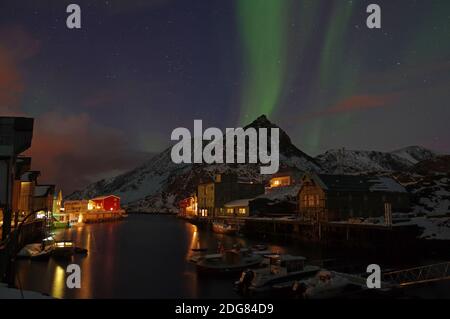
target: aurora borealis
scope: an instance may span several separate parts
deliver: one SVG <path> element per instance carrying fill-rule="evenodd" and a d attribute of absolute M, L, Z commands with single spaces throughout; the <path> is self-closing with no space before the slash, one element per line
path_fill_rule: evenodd
<path fill-rule="evenodd" d="M 244 72 L 242 88 L 242 96 L 240 124 L 244 125 L 250 120 L 261 114 L 271 115 L 279 100 L 285 76 L 287 44 L 287 26 L 285 18 L 289 12 L 285 2 L 276 0 L 260 1 L 248 1 L 242 0 L 237 2 L 238 27 L 242 38 L 244 55 Z"/>
<path fill-rule="evenodd" d="M 177 127 L 190 127 L 194 119 L 202 119 L 205 125 L 223 128 L 246 124 L 263 113 L 284 129 L 299 148 L 313 156 L 330 148 L 390 150 L 410 145 L 420 145 L 442 152 L 450 153 L 450 108 L 450 2 L 445 0 L 354 1 L 280 0 L 226 0 L 194 1 L 186 0 L 74 1 L 82 8 L 82 30 L 68 30 L 65 25 L 65 2 L 56 0 L 3 0 L 0 5 L 0 111 L 2 115 L 25 115 L 37 118 L 32 154 L 34 169 L 45 171 L 41 181 L 57 182 L 69 192 L 88 183 L 132 168 L 170 145 L 170 132 Z M 366 5 L 376 3 L 382 7 L 382 29 L 370 31 L 366 26 Z"/>

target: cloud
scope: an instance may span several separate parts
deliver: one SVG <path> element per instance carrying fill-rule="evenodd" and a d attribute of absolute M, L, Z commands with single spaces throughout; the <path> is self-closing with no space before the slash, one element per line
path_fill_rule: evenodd
<path fill-rule="evenodd" d="M 20 110 L 20 102 L 21 96 L 25 88 L 23 77 L 20 71 L 20 63 L 32 57 L 39 52 L 40 46 L 40 42 L 34 38 L 20 26 L 5 26 L 0 29 L 0 114 L 6 116 L 19 116 L 24 114 Z"/>
<path fill-rule="evenodd" d="M 2 115 L 19 115 L 20 113 L 19 107 L 20 97 L 24 89 L 24 86 L 21 74 L 17 68 L 16 64 L 11 58 L 9 52 L 0 46 L 0 111 Z"/>
<path fill-rule="evenodd" d="M 384 107 L 390 104 L 398 99 L 398 94 L 389 94 L 387 95 L 355 95 L 341 101 L 335 105 L 331 107 L 324 112 L 329 113 L 336 113 L 361 110 L 373 108 Z"/>
<path fill-rule="evenodd" d="M 55 183 L 67 193 L 93 182 L 93 176 L 100 176 L 104 177 L 114 173 L 122 172 L 140 163 L 150 155 L 145 153 L 129 151 L 126 137 L 118 130 L 97 124 L 87 113 L 72 115 L 65 115 L 55 112 L 50 112 L 38 117 L 35 121 L 35 127 L 32 146 L 26 154 L 32 156 L 32 163 L 33 169 L 42 170 L 42 182 Z"/>
<path fill-rule="evenodd" d="M 399 100 L 401 94 L 397 93 L 392 94 L 378 95 L 354 95 L 346 98 L 342 100 L 328 108 L 322 111 L 313 113 L 313 117 L 318 116 L 324 116 L 336 114 L 341 113 L 351 112 L 355 112 L 364 110 L 377 108 L 390 106 L 395 102 Z"/>
<path fill-rule="evenodd" d="M 42 171 L 40 183 L 51 183 L 63 188 L 65 194 L 93 182 L 93 178 L 109 176 L 114 173 L 119 173 L 135 166 L 149 157 L 147 153 L 129 150 L 129 143 L 121 131 L 97 123 L 88 113 L 64 114 L 56 110 L 36 115 L 35 117 L 32 147 L 24 154 L 32 157 L 32 169 Z M 29 116 L 21 109 L 21 99 L 26 88 L 24 78 L 21 69 L 24 63 L 40 52 L 40 42 L 23 28 L 19 26 L 0 27 L 0 116 Z M 111 92 L 100 92 L 100 94 L 87 101 L 85 106 L 96 107 L 115 101 L 116 95 Z"/>

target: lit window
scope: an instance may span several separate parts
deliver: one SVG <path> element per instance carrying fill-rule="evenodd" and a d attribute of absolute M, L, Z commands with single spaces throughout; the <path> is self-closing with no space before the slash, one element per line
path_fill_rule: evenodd
<path fill-rule="evenodd" d="M 308 206 L 313 207 L 315 206 L 314 195 L 308 195 Z"/>
<path fill-rule="evenodd" d="M 246 213 L 246 208 L 239 208 L 238 213 L 241 215 L 245 215 Z"/>

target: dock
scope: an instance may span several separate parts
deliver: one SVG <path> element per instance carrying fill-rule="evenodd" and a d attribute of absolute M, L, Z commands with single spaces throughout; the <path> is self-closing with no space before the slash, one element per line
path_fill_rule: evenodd
<path fill-rule="evenodd" d="M 123 216 L 126 212 L 123 210 L 119 210 L 115 211 L 90 211 L 86 214 L 82 214 L 82 222 L 87 223 L 95 223 L 109 221 L 115 221 L 120 220 L 124 218 Z"/>
<path fill-rule="evenodd" d="M 185 220 L 200 227 L 210 227 L 211 223 L 215 221 L 220 221 L 239 226 L 240 232 L 247 236 L 256 238 L 269 239 L 276 239 L 314 243 L 319 243 L 329 246 L 342 246 L 355 248 L 376 247 L 389 247 L 394 250 L 413 244 L 417 244 L 417 238 L 420 233 L 418 226 L 414 225 L 392 225 L 361 223 L 335 222 L 328 222 L 312 223 L 299 218 L 291 217 L 272 218 L 264 217 L 203 217 L 199 218 L 190 218 Z"/>

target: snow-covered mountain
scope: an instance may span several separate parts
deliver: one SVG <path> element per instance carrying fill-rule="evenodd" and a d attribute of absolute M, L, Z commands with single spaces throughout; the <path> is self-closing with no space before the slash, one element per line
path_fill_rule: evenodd
<path fill-rule="evenodd" d="M 71 199 L 89 198 L 105 194 L 114 194 L 120 196 L 122 201 L 130 211 L 151 212 L 177 212 L 177 202 L 193 193 L 199 181 L 211 178 L 215 173 L 234 172 L 240 177 L 248 180 L 259 181 L 270 178 L 270 175 L 260 175 L 260 164 L 174 164 L 171 159 L 171 148 L 168 148 L 142 165 L 128 172 L 112 178 L 101 180 L 88 186 L 84 190 L 75 192 L 66 198 Z M 280 169 L 289 169 L 301 171 L 321 171 L 321 167 L 315 159 L 301 151 L 292 144 L 288 135 L 280 128 Z M 278 127 L 262 115 L 246 127 L 263 128 Z"/>
<path fill-rule="evenodd" d="M 410 146 L 397 150 L 393 151 L 390 153 L 398 156 L 410 162 L 411 163 L 416 164 L 419 162 L 426 160 L 431 159 L 439 155 L 435 152 L 420 146 Z"/>
<path fill-rule="evenodd" d="M 381 173 L 393 176 L 402 182 L 412 195 L 415 211 L 435 212 L 448 210 L 449 192 L 449 170 L 450 156 L 439 156 L 433 152 L 418 146 L 413 146 L 390 152 L 343 150 L 330 150 L 314 158 L 306 154 L 293 145 L 289 136 L 280 127 L 280 170 L 292 170 L 300 172 L 309 171 L 332 173 L 366 174 Z M 171 159 L 171 148 L 170 147 L 133 170 L 108 179 L 104 179 L 89 185 L 83 190 L 72 193 L 66 198 L 71 199 L 89 198 L 106 194 L 114 194 L 120 196 L 123 204 L 131 211 L 150 212 L 177 212 L 177 202 L 194 192 L 198 183 L 202 180 L 207 180 L 217 173 L 233 172 L 243 179 L 264 182 L 271 176 L 260 174 L 260 164 L 174 164 Z M 261 128 L 278 127 L 262 115 L 246 127 Z"/>
<path fill-rule="evenodd" d="M 425 148 L 418 146 L 412 146 L 391 152 L 337 149 L 327 151 L 317 156 L 316 159 L 325 170 L 330 173 L 358 173 L 381 172 L 405 171 L 411 168 L 420 161 L 426 160 L 436 157 L 435 153 Z"/>

